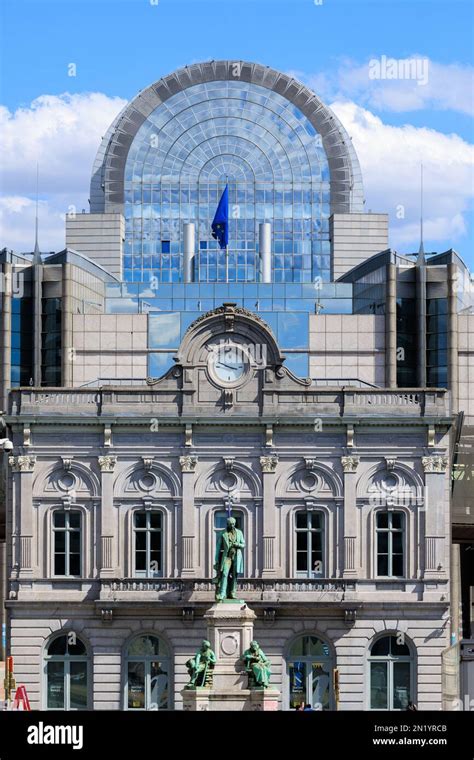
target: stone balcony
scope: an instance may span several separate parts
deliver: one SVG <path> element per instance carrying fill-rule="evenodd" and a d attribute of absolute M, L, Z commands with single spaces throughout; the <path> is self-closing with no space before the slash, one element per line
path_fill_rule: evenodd
<path fill-rule="evenodd" d="M 357 607 L 363 604 L 375 604 L 384 606 L 428 603 L 447 605 L 449 597 L 449 585 L 446 577 L 427 580 L 405 579 L 265 578 L 241 579 L 238 585 L 238 595 L 252 606 L 275 606 L 283 609 L 289 603 L 304 607 L 315 605 L 328 608 Z M 187 606 L 209 607 L 214 601 L 215 587 L 209 579 L 158 578 L 154 579 L 123 578 L 97 579 L 17 579 L 11 583 L 10 604 L 21 603 L 93 603 L 98 607 L 157 606 L 183 609 Z"/>

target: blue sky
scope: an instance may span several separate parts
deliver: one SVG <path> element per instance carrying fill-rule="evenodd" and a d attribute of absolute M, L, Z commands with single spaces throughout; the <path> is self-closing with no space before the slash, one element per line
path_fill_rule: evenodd
<path fill-rule="evenodd" d="M 320 5 L 311 0 L 157 0 L 100 0 L 4 0 L 0 16 L 2 27 L 0 98 L 7 130 L 7 148 L 32 160 L 36 150 L 45 182 L 40 183 L 46 247 L 56 245 L 59 206 L 70 198 L 73 203 L 87 204 L 89 166 L 97 143 L 124 99 L 128 100 L 147 85 L 179 67 L 196 61 L 222 58 L 254 60 L 295 75 L 313 87 L 322 99 L 333 107 L 351 135 L 361 160 L 369 208 L 390 213 L 397 248 L 409 250 L 415 245 L 415 182 L 421 159 L 425 165 L 428 250 L 440 250 L 451 243 L 474 269 L 472 197 L 473 175 L 469 148 L 473 142 L 473 3 L 460 0 L 387 1 L 325 0 Z M 431 80 L 427 88 L 412 82 L 369 82 L 366 75 L 368 62 L 383 56 L 399 59 L 415 56 L 429 59 Z M 19 157 L 17 169 L 10 158 L 2 173 L 1 195 L 6 198 L 24 198 L 22 217 L 29 219 L 33 171 Z M 21 247 L 20 216 L 11 201 L 4 206 L 2 236 L 10 247 Z M 64 156 L 71 183 L 54 175 L 47 146 L 47 116 L 55 133 L 57 156 Z M 401 164 L 389 187 L 385 166 L 395 158 Z M 77 166 L 75 170 L 72 146 L 62 147 L 67 138 L 77 144 Z M 68 115 L 77 120 L 79 111 L 84 123 L 73 132 Z M 60 131 L 54 121 L 59 107 L 66 126 Z M 76 64 L 76 77 L 67 76 L 69 63 Z M 104 100 L 86 100 L 89 93 L 100 93 Z M 399 205 L 406 209 L 403 220 L 396 216 Z M 36 102 L 44 95 L 55 96 L 52 100 Z M 100 111 L 108 120 L 102 127 Z M 46 135 L 41 143 L 37 133 Z"/>

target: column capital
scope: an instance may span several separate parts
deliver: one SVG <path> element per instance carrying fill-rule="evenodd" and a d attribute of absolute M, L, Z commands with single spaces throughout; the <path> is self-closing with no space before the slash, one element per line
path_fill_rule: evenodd
<path fill-rule="evenodd" d="M 263 473 L 274 473 L 276 469 L 279 460 L 277 455 L 270 455 L 266 456 L 260 456 L 260 463 Z"/>
<path fill-rule="evenodd" d="M 448 457 L 440 455 L 434 455 L 422 457 L 422 463 L 423 469 L 425 473 L 441 473 L 445 472 L 448 464 Z"/>
<path fill-rule="evenodd" d="M 347 456 L 341 456 L 341 462 L 343 469 L 344 473 L 355 473 L 359 464 L 360 460 L 359 456 L 352 455 Z"/>
<path fill-rule="evenodd" d="M 33 472 L 36 461 L 36 456 L 28 455 L 22 455 L 18 456 L 10 456 L 8 462 L 14 472 Z"/>
<path fill-rule="evenodd" d="M 101 472 L 113 472 L 117 461 L 117 457 L 110 455 L 103 456 L 99 456 L 98 461 Z"/>
<path fill-rule="evenodd" d="M 181 469 L 183 473 L 194 473 L 198 462 L 198 457 L 195 455 L 187 455 L 179 457 L 179 462 Z"/>

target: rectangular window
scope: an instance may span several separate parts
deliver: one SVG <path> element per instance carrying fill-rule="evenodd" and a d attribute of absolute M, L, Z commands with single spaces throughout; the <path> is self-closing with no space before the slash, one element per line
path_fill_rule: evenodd
<path fill-rule="evenodd" d="M 320 512 L 300 511 L 296 513 L 295 527 L 296 537 L 296 571 L 297 575 L 303 575 L 311 578 L 324 577 L 324 515 Z"/>
<path fill-rule="evenodd" d="M 134 544 L 135 576 L 152 578 L 157 577 L 162 577 L 163 573 L 162 542 L 162 516 L 161 512 L 155 511 L 146 512 L 142 511 L 137 511 L 134 515 L 134 529 L 135 539 Z"/>
<path fill-rule="evenodd" d="M 402 577 L 404 573 L 405 515 L 401 512 L 378 512 L 376 518 L 377 575 L 383 577 Z"/>
<path fill-rule="evenodd" d="M 58 576 L 75 577 L 81 577 L 81 513 L 77 511 L 66 511 L 56 510 L 53 515 L 54 575 Z"/>

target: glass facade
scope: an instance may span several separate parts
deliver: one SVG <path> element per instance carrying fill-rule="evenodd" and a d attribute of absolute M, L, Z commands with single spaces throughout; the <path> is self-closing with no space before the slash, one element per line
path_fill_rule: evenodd
<path fill-rule="evenodd" d="M 229 260 L 228 281 L 233 282 L 255 282 L 259 281 L 258 226 L 261 221 L 272 224 L 273 282 L 313 282 L 316 278 L 329 279 L 330 265 L 329 223 L 330 194 L 328 161 L 320 138 L 307 118 L 289 101 L 277 93 L 255 84 L 238 81 L 215 81 L 192 86 L 174 95 L 155 109 L 137 132 L 129 151 L 125 168 L 125 206 L 126 234 L 124 254 L 124 279 L 133 282 L 169 283 L 182 281 L 182 230 L 184 222 L 195 222 L 197 232 L 197 247 L 195 261 L 195 279 L 199 282 L 226 282 L 225 254 L 211 236 L 211 225 L 220 196 L 227 183 L 229 188 Z"/>
<path fill-rule="evenodd" d="M 447 298 L 427 298 L 427 305 L 426 328 L 427 338 L 427 382 L 428 386 L 437 387 L 447 387 L 448 373 L 448 369 L 447 365 L 448 361 L 447 355 L 448 339 L 448 302 Z"/>
<path fill-rule="evenodd" d="M 33 300 L 30 296 L 21 298 L 12 298 L 12 318 L 11 345 L 11 387 L 28 386 L 30 381 L 34 374 L 33 369 Z"/>
<path fill-rule="evenodd" d="M 42 385 L 53 387 L 58 387 L 61 383 L 61 333 L 62 311 L 62 302 L 60 298 L 42 298 L 42 365 L 41 369 Z"/>

